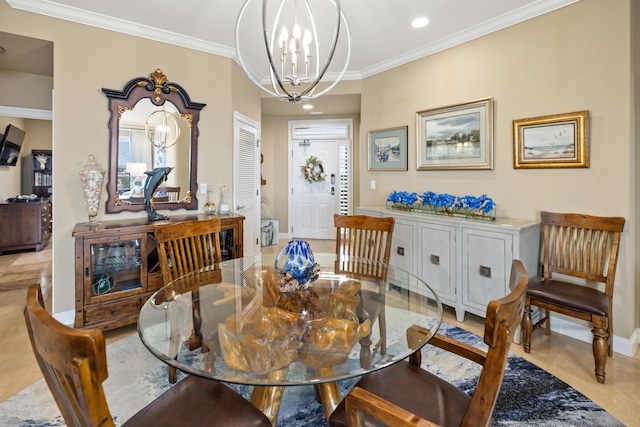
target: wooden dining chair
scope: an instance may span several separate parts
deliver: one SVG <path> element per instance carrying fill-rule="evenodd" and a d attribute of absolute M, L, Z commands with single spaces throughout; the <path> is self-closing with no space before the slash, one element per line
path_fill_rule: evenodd
<path fill-rule="evenodd" d="M 378 279 L 383 287 L 386 282 L 395 219 L 391 217 L 378 217 L 363 215 L 349 216 L 334 214 L 334 224 L 336 228 L 336 258 L 334 270 L 337 273 L 351 273 L 362 277 Z M 373 325 L 377 318 L 380 332 L 380 342 L 376 344 L 381 354 L 386 354 L 386 324 L 383 299 L 385 290 L 380 288 L 380 292 L 362 290 L 360 295 L 361 301 L 357 313 L 361 321 L 369 319 Z M 370 337 L 365 337 L 360 341 L 361 347 L 361 363 L 368 364 L 370 360 L 370 347 L 372 343 Z"/>
<path fill-rule="evenodd" d="M 105 341 L 102 331 L 95 329 L 75 329 L 59 323 L 45 310 L 39 284 L 33 284 L 28 289 L 24 315 L 32 347 L 39 366 L 67 426 L 72 427 L 115 427 L 107 402 L 102 384 L 108 376 Z M 127 427 L 162 425 L 167 426 L 271 426 L 270 421 L 254 406 L 237 393 L 221 383 L 192 376 L 187 376 L 120 426 Z"/>
<path fill-rule="evenodd" d="M 549 310 L 590 322 L 593 326 L 593 353 L 595 361 L 595 375 L 598 383 L 604 383 L 607 357 L 612 355 L 613 322 L 612 317 L 612 301 L 616 268 L 621 234 L 623 230 L 625 219 L 620 217 L 602 217 L 580 214 L 572 214 L 541 212 L 541 220 L 543 235 L 542 276 L 533 278 L 528 288 L 522 332 L 524 351 L 529 354 L 531 347 L 531 334 L 533 327 L 531 306 L 536 306 L 545 311 L 545 315 L 536 326 L 546 323 L 546 334 L 550 335 L 550 323 Z"/>
<path fill-rule="evenodd" d="M 154 235 L 157 243 L 158 257 L 165 285 L 186 274 L 208 267 L 213 268 L 222 261 L 220 239 L 221 221 L 219 217 L 199 221 L 189 221 L 165 224 L 159 224 L 154 230 Z M 192 334 L 188 340 L 188 347 L 191 351 L 202 346 L 201 318 L 197 300 L 198 288 L 192 291 L 194 297 L 193 316 L 193 327 Z M 172 384 L 177 381 L 176 368 L 169 366 L 169 379 Z"/>
<path fill-rule="evenodd" d="M 164 186 L 156 188 L 156 195 L 153 200 L 160 201 L 155 199 L 164 199 L 161 201 L 173 202 L 179 202 L 180 191 L 181 187 L 171 187 Z"/>
<path fill-rule="evenodd" d="M 484 334 L 484 341 L 488 348 L 486 352 L 457 340 L 437 334 L 430 339 L 428 343 L 482 365 L 482 370 L 472 397 L 451 384 L 421 368 L 421 351 L 414 353 L 408 361 L 401 361 L 391 366 L 364 376 L 356 384 L 330 417 L 329 422 L 330 427 L 346 426 L 355 427 L 379 425 L 402 426 L 490 426 L 493 411 L 501 387 L 513 334 L 522 321 L 528 278 L 525 268 L 520 260 L 513 260 L 510 281 L 511 293 L 501 299 L 490 301 L 487 307 Z M 412 337 L 416 327 L 408 330 L 407 335 L 410 345 Z"/>

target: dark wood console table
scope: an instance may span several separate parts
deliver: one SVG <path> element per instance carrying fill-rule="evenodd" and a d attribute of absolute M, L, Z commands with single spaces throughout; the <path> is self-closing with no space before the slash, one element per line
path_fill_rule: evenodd
<path fill-rule="evenodd" d="M 90 226 L 86 223 L 76 224 L 72 233 L 75 240 L 75 293 L 76 297 L 75 328 L 99 328 L 105 330 L 112 329 L 136 322 L 140 308 L 152 293 L 164 285 L 159 263 L 155 240 L 153 235 L 155 226 L 168 221 L 149 222 L 146 218 L 102 221 L 96 226 Z M 231 259 L 243 256 L 243 216 L 233 214 L 221 215 L 221 242 L 223 259 Z M 212 217 L 204 214 L 172 215 L 168 222 L 197 221 Z"/>

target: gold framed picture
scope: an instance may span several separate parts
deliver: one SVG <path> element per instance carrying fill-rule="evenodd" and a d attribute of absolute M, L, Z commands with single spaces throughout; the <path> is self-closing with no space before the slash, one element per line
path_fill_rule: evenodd
<path fill-rule="evenodd" d="M 515 120 L 513 122 L 514 156 L 514 168 L 589 168 L 590 157 L 589 152 L 589 110 Z"/>

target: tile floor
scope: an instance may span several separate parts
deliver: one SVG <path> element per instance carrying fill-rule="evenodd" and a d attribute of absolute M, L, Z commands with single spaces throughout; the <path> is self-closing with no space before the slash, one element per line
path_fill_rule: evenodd
<path fill-rule="evenodd" d="M 605 385 L 597 384 L 593 374 L 593 361 L 590 344 L 575 340 L 556 333 L 547 338 L 542 331 L 535 331 L 532 344 L 532 353 L 526 356 L 520 345 L 514 345 L 511 350 L 560 378 L 593 400 L 622 422 L 630 426 L 640 426 L 640 351 L 632 358 L 616 354 L 607 362 L 607 377 Z M 24 324 L 23 312 L 25 289 L 11 289 L 22 283 L 39 280 L 43 287 L 47 309 L 51 308 L 51 245 L 40 252 L 24 252 L 0 256 L 0 334 L 0 402 L 4 400 L 41 378 L 40 373 L 32 353 Z M 464 323 L 457 323 L 453 310 L 447 309 L 443 320 L 478 334 L 482 332 L 483 319 L 467 313 Z M 135 324 L 106 333 L 107 343 L 136 332 Z M 334 252 L 334 241 L 310 241 L 313 250 L 319 252 Z M 279 245 L 262 248 L 263 255 L 275 257 L 286 242 Z"/>

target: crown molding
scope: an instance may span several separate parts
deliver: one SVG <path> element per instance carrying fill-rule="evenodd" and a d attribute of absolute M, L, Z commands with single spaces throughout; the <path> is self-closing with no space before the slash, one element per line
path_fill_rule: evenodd
<path fill-rule="evenodd" d="M 367 68 L 360 71 L 361 76 L 365 78 L 397 67 L 408 63 L 434 54 L 517 24 L 553 11 L 577 2 L 582 0 L 540 0 L 525 6 L 511 12 L 494 18 L 479 25 L 467 29 L 422 47 Z"/>
<path fill-rule="evenodd" d="M 237 62 L 235 55 L 235 47 L 230 47 L 132 22 L 114 18 L 55 3 L 48 0 L 4 0 L 13 8 L 126 34 L 231 58 Z M 431 55 L 514 25 L 580 1 L 581 0 L 539 0 L 503 15 L 498 16 L 493 19 L 407 53 L 390 59 L 362 70 L 352 71 L 344 76 L 344 80 L 362 79 Z M 323 81 L 332 78 L 328 74 Z"/>
<path fill-rule="evenodd" d="M 0 116 L 9 117 L 24 118 L 29 119 L 52 120 L 53 116 L 52 110 L 47 110 L 24 108 L 20 107 L 2 106 L 0 104 Z"/>
<path fill-rule="evenodd" d="M 91 26 L 169 44 L 230 58 L 234 55 L 236 49 L 215 43 L 144 25 L 87 11 L 64 5 L 57 4 L 47 0 L 5 0 L 9 5 L 14 8 L 72 22 Z"/>

